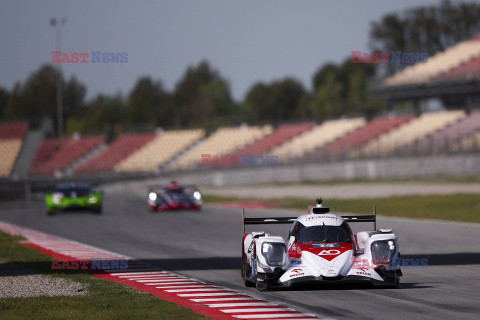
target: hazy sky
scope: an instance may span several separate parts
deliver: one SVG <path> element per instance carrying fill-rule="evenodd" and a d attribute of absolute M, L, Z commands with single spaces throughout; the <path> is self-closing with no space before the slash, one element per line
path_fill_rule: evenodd
<path fill-rule="evenodd" d="M 16 81 L 25 81 L 29 74 L 43 64 L 51 61 L 51 51 L 55 49 L 55 31 L 48 23 L 52 17 L 67 17 L 67 23 L 62 29 L 62 51 L 67 53 L 98 51 L 128 53 L 128 62 L 124 64 L 62 64 L 65 76 L 76 75 L 87 87 L 87 96 L 91 97 L 99 93 L 112 94 L 116 92 L 127 93 L 141 75 L 149 75 L 155 79 L 160 79 L 167 89 L 171 90 L 189 65 L 195 65 L 204 58 L 229 81 L 234 98 L 240 100 L 255 81 L 270 81 L 287 76 L 294 76 L 310 89 L 312 75 L 325 62 L 339 62 L 349 56 L 352 50 L 368 51 L 368 37 L 370 21 L 379 19 L 383 14 L 401 10 L 422 4 L 436 4 L 441 1 L 399 0 L 395 1 L 321 0 L 218 0 L 98 1 L 42 1 L 0 0 L 0 86 L 11 89 Z"/>

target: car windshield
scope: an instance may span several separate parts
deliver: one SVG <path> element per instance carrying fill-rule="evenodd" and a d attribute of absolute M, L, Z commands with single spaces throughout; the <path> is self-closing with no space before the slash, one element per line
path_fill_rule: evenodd
<path fill-rule="evenodd" d="M 180 188 L 167 188 L 164 190 L 168 193 L 175 194 L 183 194 L 184 192 L 183 188 L 179 187 Z"/>
<path fill-rule="evenodd" d="M 70 196 L 74 193 L 79 197 L 86 196 L 90 194 L 92 189 L 88 186 L 80 186 L 74 187 L 68 186 L 69 187 L 62 186 L 59 187 L 55 188 L 54 192 L 59 193 L 61 193 L 66 196 Z"/>
<path fill-rule="evenodd" d="M 298 233 L 297 240 L 295 240 L 299 243 L 329 243 L 350 242 L 350 238 L 349 233 L 347 229 L 344 225 L 338 226 L 323 225 L 321 226 L 314 226 L 302 228 Z"/>

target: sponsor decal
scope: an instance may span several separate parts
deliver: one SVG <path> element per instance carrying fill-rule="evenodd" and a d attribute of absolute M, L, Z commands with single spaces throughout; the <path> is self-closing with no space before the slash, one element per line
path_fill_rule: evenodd
<path fill-rule="evenodd" d="M 340 245 L 338 244 L 313 244 L 313 248 L 327 248 L 336 247 L 340 247 Z"/>
<path fill-rule="evenodd" d="M 58 51 L 51 51 L 51 63 L 64 63 L 73 64 L 80 63 L 84 64 L 89 63 L 111 64 L 120 63 L 128 63 L 128 52 L 108 52 L 102 51 L 96 50 L 98 51 L 82 52 L 74 52 L 70 53 Z"/>
<path fill-rule="evenodd" d="M 428 62 L 428 52 L 410 52 L 392 51 L 391 53 L 387 52 L 374 52 L 370 54 L 367 52 L 355 51 L 351 51 L 352 58 L 350 63 L 388 63 L 390 58 L 390 63 L 403 64 L 410 64 L 419 62 L 424 63 Z"/>
<path fill-rule="evenodd" d="M 334 275 L 336 274 L 335 269 L 329 268 L 331 269 L 327 269 L 325 273 L 325 274 L 330 275 Z"/>
<path fill-rule="evenodd" d="M 323 250 L 319 253 L 318 254 L 319 256 L 328 255 L 337 255 L 341 253 L 341 251 L 340 250 L 332 249 L 330 250 Z"/>
<path fill-rule="evenodd" d="M 320 215 L 314 215 L 316 216 L 312 216 L 305 218 L 305 221 L 311 221 L 319 219 L 337 219 L 337 217 L 336 216 Z"/>
<path fill-rule="evenodd" d="M 290 278 L 301 276 L 304 276 L 304 273 L 302 269 L 296 268 L 292 270 L 291 271 Z"/>

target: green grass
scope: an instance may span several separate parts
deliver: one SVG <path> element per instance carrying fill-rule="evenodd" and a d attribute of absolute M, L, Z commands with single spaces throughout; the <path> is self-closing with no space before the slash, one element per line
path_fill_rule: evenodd
<path fill-rule="evenodd" d="M 27 265 L 42 274 L 55 277 L 61 277 L 85 284 L 87 294 L 80 296 L 64 296 L 48 297 L 44 296 L 24 298 L 0 298 L 0 319 L 6 319 L 136 319 L 206 319 L 206 318 L 187 309 L 126 286 L 105 280 L 96 278 L 79 270 L 51 270 L 51 257 L 41 254 L 38 250 L 27 247 L 20 244 L 21 237 L 13 237 L 0 231 L 0 262 L 5 263 Z"/>
<path fill-rule="evenodd" d="M 455 194 L 455 195 L 406 196 L 374 199 L 331 199 L 325 200 L 324 205 L 330 207 L 332 212 L 334 211 L 361 214 L 372 214 L 374 204 L 377 209 L 377 214 L 385 216 L 403 217 L 425 219 L 434 219 L 454 221 L 480 223 L 480 195 Z M 258 201 L 270 201 L 277 204 L 277 207 L 306 210 L 308 205 L 313 203 L 314 200 L 310 199 L 289 197 L 281 199 L 250 199 L 205 195 L 204 198 L 206 202 L 216 202 L 241 201 L 249 200 Z"/>

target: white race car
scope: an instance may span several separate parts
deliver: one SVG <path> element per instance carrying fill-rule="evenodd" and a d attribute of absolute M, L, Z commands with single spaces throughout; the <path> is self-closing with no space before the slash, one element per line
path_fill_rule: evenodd
<path fill-rule="evenodd" d="M 308 214 L 299 217 L 251 218 L 246 218 L 243 211 L 242 273 L 243 280 L 246 286 L 256 286 L 260 291 L 276 287 L 290 287 L 293 283 L 319 281 L 366 280 L 372 283 L 396 287 L 402 274 L 400 267 L 400 256 L 397 236 L 392 233 L 392 229 L 384 229 L 376 230 L 376 214 L 370 215 L 342 216 L 330 213 L 328 208 L 322 206 L 322 199 L 317 199 L 316 206 L 310 206 Z M 245 235 L 245 224 L 285 224 L 293 223 L 286 239 L 263 232 L 253 232 Z M 348 224 L 350 222 L 374 222 L 374 231 L 364 231 L 353 234 Z"/>

